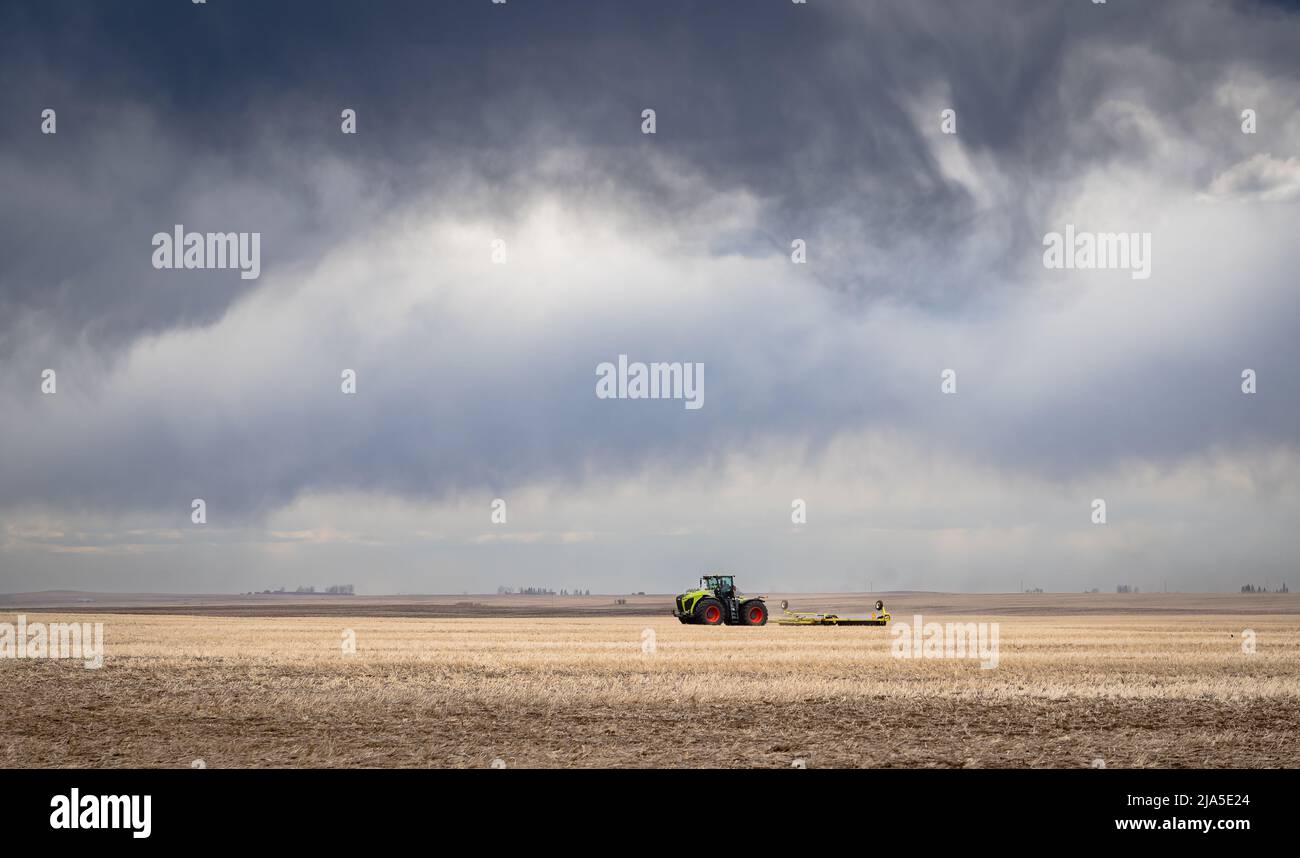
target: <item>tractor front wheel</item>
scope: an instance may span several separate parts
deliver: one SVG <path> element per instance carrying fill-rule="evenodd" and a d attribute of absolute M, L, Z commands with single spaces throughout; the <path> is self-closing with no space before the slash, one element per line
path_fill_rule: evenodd
<path fill-rule="evenodd" d="M 768 612 L 765 603 L 760 600 L 751 600 L 742 604 L 740 611 L 742 623 L 749 626 L 758 626 L 765 625 L 768 619 Z"/>
<path fill-rule="evenodd" d="M 694 609 L 695 622 L 704 625 L 720 625 L 723 620 L 723 606 L 719 600 L 712 598 L 703 598 Z"/>

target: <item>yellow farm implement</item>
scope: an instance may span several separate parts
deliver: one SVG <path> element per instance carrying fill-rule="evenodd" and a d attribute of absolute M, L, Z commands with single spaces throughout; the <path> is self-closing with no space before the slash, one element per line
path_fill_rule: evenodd
<path fill-rule="evenodd" d="M 781 605 L 783 616 L 776 622 L 780 625 L 795 626 L 887 626 L 891 618 L 889 613 L 884 610 L 883 602 L 878 600 L 875 605 L 875 611 L 868 618 L 840 617 L 835 614 L 790 611 L 788 600 L 782 600 Z"/>

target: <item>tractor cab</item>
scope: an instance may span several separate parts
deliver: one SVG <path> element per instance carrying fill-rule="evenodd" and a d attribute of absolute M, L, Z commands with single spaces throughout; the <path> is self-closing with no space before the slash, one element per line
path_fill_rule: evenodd
<path fill-rule="evenodd" d="M 729 598 L 735 595 L 734 575 L 706 575 L 701 578 L 701 589 L 711 591 L 720 598 Z"/>

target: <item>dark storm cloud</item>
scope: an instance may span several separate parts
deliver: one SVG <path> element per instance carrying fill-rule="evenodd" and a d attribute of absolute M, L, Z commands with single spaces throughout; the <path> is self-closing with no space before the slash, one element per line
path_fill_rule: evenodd
<path fill-rule="evenodd" d="M 243 218 L 269 234 L 273 265 L 314 255 L 360 220 L 320 195 L 310 164 L 335 156 L 356 171 L 366 187 L 408 196 L 440 192 L 446 179 L 468 168 L 498 187 L 497 207 L 508 211 L 539 150 L 564 143 L 582 148 L 586 180 L 642 190 L 642 203 L 665 216 L 698 200 L 646 173 L 637 116 L 647 105 L 660 111 L 656 149 L 709 179 L 695 194 L 747 188 L 766 201 L 765 229 L 744 241 L 782 248 L 794 234 L 845 248 L 837 265 L 817 267 L 823 281 L 856 295 L 894 295 L 943 307 L 1005 284 L 1041 233 L 1037 195 L 999 201 L 993 211 L 976 211 L 966 189 L 944 177 L 909 115 L 908 104 L 935 81 L 950 87 L 952 101 L 927 106 L 958 110 L 962 142 L 971 152 L 992 154 L 1007 173 L 1028 187 L 1117 153 L 1102 140 L 1085 151 L 1071 144 L 1071 117 L 1085 116 L 1114 80 L 1073 81 L 1076 99 L 1061 101 L 1060 63 L 1068 48 L 1093 40 L 1106 45 L 1144 44 L 1210 79 L 1219 63 L 1242 61 L 1294 77 L 1296 24 L 1259 13 L 1233 29 L 1216 26 L 1225 16 L 1191 4 L 1144 4 L 964 3 L 935 5 L 874 3 L 517 3 L 505 11 L 480 2 L 385 4 L 382 10 L 342 2 L 256 3 L 11 4 L 2 15 L 3 141 L 9 198 L 0 225 L 4 326 L 30 311 L 43 323 L 113 344 L 159 326 L 208 323 L 249 285 L 168 292 L 139 260 L 139 238 L 183 217 L 216 224 L 241 205 Z M 970 279 L 953 256 L 932 251 L 961 241 L 980 219 L 1003 225 L 985 252 L 982 282 L 954 290 L 954 279 Z M 359 109 L 364 133 L 353 139 L 335 133 L 341 105 Z M 62 129 L 55 140 L 32 133 L 40 109 L 59 108 Z M 1181 81 L 1158 94 L 1174 110 L 1196 90 Z M 267 158 L 270 149 L 293 152 L 297 158 Z"/>
<path fill-rule="evenodd" d="M 728 194 L 749 194 L 759 206 L 755 220 L 709 236 L 715 255 L 779 255 L 805 237 L 827 322 L 884 307 L 906 307 L 912 340 L 887 349 L 861 332 L 785 324 L 791 305 L 769 297 L 743 325 L 717 311 L 664 345 L 673 323 L 584 316 L 510 350 L 504 369 L 475 337 L 423 319 L 375 353 L 362 375 L 377 407 L 340 414 L 323 394 L 293 394 L 312 378 L 333 378 L 352 358 L 310 355 L 311 373 L 255 376 L 284 395 L 234 394 L 203 423 L 202 367 L 169 399 L 121 390 L 131 407 L 105 416 L 88 439 L 79 415 L 9 411 L 3 429 L 27 439 L 4 465 L 4 500 L 161 506 L 204 492 L 228 509 L 262 513 L 306 491 L 364 487 L 416 496 L 538 479 L 580 481 L 594 471 L 699 461 L 763 435 L 824 435 L 866 424 L 888 424 L 1010 467 L 1071 474 L 1122 460 L 1184 455 L 1225 439 L 1294 442 L 1295 388 L 1294 293 L 1268 287 L 1222 341 L 1191 343 L 1158 323 L 1118 344 L 1095 319 L 1072 346 L 1133 352 L 1100 378 L 1072 379 L 1078 352 L 999 353 L 995 344 L 930 337 L 946 323 L 1010 334 L 1045 232 L 1062 226 L 1048 216 L 1091 169 L 1131 169 L 1186 180 L 1150 138 L 1092 122 L 1098 107 L 1120 93 L 1156 110 L 1165 136 L 1220 135 L 1212 162 L 1193 166 L 1199 185 L 1256 151 L 1294 152 L 1276 116 L 1250 141 L 1235 131 L 1235 112 L 1222 113 L 1223 132 L 1206 130 L 1205 94 L 1234 66 L 1295 85 L 1299 23 L 1287 10 L 1255 4 L 1119 3 L 522 3 L 483 2 L 11 4 L 0 14 L 0 176 L 7 193 L 0 219 L 0 354 L 9 370 L 0 391 L 30 399 L 36 373 L 73 349 L 113 361 L 148 336 L 214 327 L 237 306 L 397 211 L 428 209 L 505 222 L 547 191 L 634 211 L 647 229 L 691 218 Z M 624 352 L 705 360 L 715 403 L 698 418 L 605 408 L 589 394 L 590 366 Z M 262 281 L 244 281 L 220 271 L 178 281 L 149 267 L 149 236 L 178 222 L 196 229 L 263 232 Z M 952 176 L 917 114 L 934 124 L 945 106 L 957 109 L 960 144 L 989 193 Z M 1236 374 L 1263 356 L 1274 395 L 1249 416 L 1234 411 Z M 964 360 L 961 409 L 934 405 L 938 369 Z M 997 373 L 1004 364 L 1031 364 L 1066 381 L 1029 392 Z M 36 133 L 42 108 L 60 111 L 56 137 Z M 338 134 L 342 107 L 358 110 L 361 134 Z M 658 110 L 658 135 L 640 134 L 640 110 Z M 31 467 L 43 448 L 35 441 L 61 440 L 64 452 Z M 551 169 L 540 163 L 547 152 L 573 152 L 573 162 Z M 330 347 L 349 336 L 345 326 L 320 331 Z M 788 351 L 770 364 L 761 356 L 775 342 Z M 426 355 L 420 349 L 442 337 L 449 347 Z"/>
<path fill-rule="evenodd" d="M 135 235 L 182 216 L 214 221 L 230 213 L 206 204 L 214 187 L 252 195 L 247 216 L 272 232 L 279 262 L 314 254 L 358 221 L 318 197 L 308 163 L 334 155 L 357 169 L 368 186 L 410 195 L 438 193 L 440 180 L 468 168 L 499 187 L 498 207 L 510 210 L 513 186 L 547 145 L 581 146 L 587 180 L 638 189 L 665 216 L 697 200 L 648 176 L 636 116 L 647 105 L 660 111 L 656 149 L 709 178 L 699 195 L 746 187 L 766 200 L 765 229 L 747 241 L 782 248 L 793 234 L 846 247 L 837 264 L 817 269 L 824 281 L 853 294 L 900 296 L 942 307 L 1006 284 L 1040 235 L 1041 194 L 999 201 L 991 212 L 976 210 L 966 189 L 943 175 L 909 113 L 909 105 L 935 81 L 949 87 L 952 101 L 928 105 L 928 115 L 953 106 L 968 151 L 990 154 L 1028 192 L 1060 175 L 1118 155 L 1114 140 L 1072 145 L 1074 126 L 1116 82 L 1116 69 L 1089 80 L 1062 81 L 1061 58 L 1085 44 L 1144 45 L 1193 72 L 1153 95 L 1173 114 L 1225 63 L 1246 61 L 1270 74 L 1297 75 L 1295 17 L 1247 4 L 1239 17 L 1198 4 L 977 3 L 516 3 L 506 11 L 481 2 L 387 3 L 380 9 L 348 3 L 228 3 L 196 9 L 184 3 L 12 4 L 2 14 L 6 174 L 22 173 L 2 222 L 4 318 L 29 311 L 107 339 L 160 325 L 208 322 L 244 289 L 204 289 L 169 297 L 137 262 Z M 958 244 L 981 219 L 1003 225 L 983 255 L 983 282 L 954 290 L 961 263 L 932 249 Z M 62 108 L 58 140 L 33 135 L 34 118 L 46 106 Z M 343 104 L 360 110 L 363 134 L 351 139 L 334 133 Z M 300 160 L 267 159 L 271 144 L 295 152 Z M 93 297 L 72 283 L 99 280 Z"/>

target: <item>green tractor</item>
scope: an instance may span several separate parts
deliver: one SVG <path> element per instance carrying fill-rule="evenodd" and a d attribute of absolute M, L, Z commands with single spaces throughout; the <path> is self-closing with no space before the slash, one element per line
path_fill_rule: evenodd
<path fill-rule="evenodd" d="M 733 575 L 706 575 L 701 578 L 699 588 L 677 596 L 673 613 L 682 624 L 762 626 L 768 622 L 768 610 L 763 597 L 744 597 L 735 588 Z"/>

